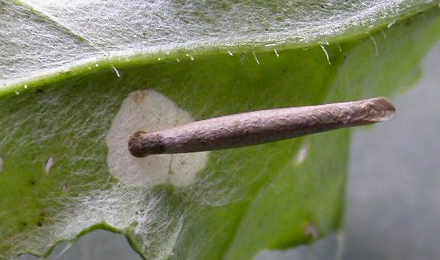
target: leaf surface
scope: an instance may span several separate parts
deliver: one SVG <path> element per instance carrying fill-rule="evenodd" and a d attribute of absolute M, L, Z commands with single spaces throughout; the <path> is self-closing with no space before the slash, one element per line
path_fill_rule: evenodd
<path fill-rule="evenodd" d="M 262 249 L 289 247 L 314 240 L 338 229 L 341 224 L 348 157 L 349 130 L 341 130 L 285 141 L 244 148 L 209 152 L 203 164 L 185 168 L 185 163 L 195 163 L 193 154 L 180 160 L 176 157 L 162 157 L 170 162 L 163 175 L 153 166 L 154 185 L 136 185 L 137 179 L 127 179 L 132 165 L 111 155 L 110 134 L 125 102 L 133 104 L 135 110 L 147 101 L 172 104 L 153 118 L 160 124 L 168 120 L 170 124 L 253 110 L 351 100 L 381 95 L 389 96 L 412 85 L 420 75 L 418 63 L 440 35 L 440 15 L 436 7 L 408 18 L 416 12 L 430 7 L 432 3 L 420 1 L 385 2 L 363 1 L 364 7 L 357 1 L 330 2 L 272 1 L 206 1 L 199 3 L 187 1 L 152 1 L 148 3 L 102 1 L 29 1 L 23 2 L 0 1 L 0 31 L 2 47 L 0 63 L 1 80 L 7 85 L 0 90 L 0 258 L 10 258 L 23 253 L 46 255 L 60 241 L 75 240 L 79 235 L 99 227 L 125 234 L 134 248 L 146 259 L 250 259 Z M 125 166 L 115 175 L 112 169 L 113 164 Z M 387 28 L 395 19 L 405 19 Z M 144 93 L 156 93 L 153 99 Z M 196 169 L 195 174 L 183 169 Z"/>

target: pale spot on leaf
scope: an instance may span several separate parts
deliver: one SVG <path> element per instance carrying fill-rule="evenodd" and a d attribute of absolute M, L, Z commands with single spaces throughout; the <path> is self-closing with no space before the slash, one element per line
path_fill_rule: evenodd
<path fill-rule="evenodd" d="M 54 163 L 54 157 L 52 156 L 50 157 L 46 160 L 44 170 L 45 168 L 45 173 L 48 174 L 50 170 Z"/>
<path fill-rule="evenodd" d="M 145 130 L 151 132 L 169 128 L 178 125 L 186 124 L 195 121 L 189 113 L 179 108 L 169 99 L 157 92 L 146 90 L 140 90 L 132 93 L 124 100 L 120 109 L 113 120 L 112 125 L 106 138 L 106 142 L 109 149 L 107 160 L 111 174 L 126 184 L 132 186 L 137 186 L 150 187 L 164 183 L 170 183 L 176 186 L 187 186 L 194 182 L 197 172 L 204 168 L 207 162 L 208 157 L 207 152 L 169 155 L 153 155 L 142 158 L 137 158 L 131 155 L 128 149 L 128 140 L 131 134 L 140 130 Z"/>
<path fill-rule="evenodd" d="M 306 159 L 308 155 L 309 146 L 310 145 L 306 144 L 302 146 L 299 151 L 297 155 L 295 160 L 296 162 L 296 164 L 301 164 Z"/>

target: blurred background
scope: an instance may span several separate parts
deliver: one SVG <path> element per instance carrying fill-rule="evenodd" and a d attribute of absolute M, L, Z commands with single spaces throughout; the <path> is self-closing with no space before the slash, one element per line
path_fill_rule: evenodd
<path fill-rule="evenodd" d="M 343 230 L 311 245 L 298 247 L 294 249 L 284 250 L 263 251 L 256 256 L 255 260 L 296 260 L 311 259 L 316 260 L 339 259 L 374 260 L 438 259 L 440 255 L 440 82 L 440 43 L 439 41 L 422 63 L 423 75 L 415 86 L 404 93 L 392 98 L 397 111 L 392 121 L 366 129 L 355 131 L 352 137 L 347 194 L 345 222 Z M 84 260 L 141 259 L 131 248 L 123 236 L 106 231 L 99 230 L 85 235 L 72 245 L 62 244 L 58 246 L 49 258 L 67 260 L 80 259 Z M 20 260 L 37 259 L 30 256 L 21 256 Z"/>

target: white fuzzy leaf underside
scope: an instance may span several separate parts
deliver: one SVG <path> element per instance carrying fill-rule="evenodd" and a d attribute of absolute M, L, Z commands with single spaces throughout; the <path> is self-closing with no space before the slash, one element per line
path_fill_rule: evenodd
<path fill-rule="evenodd" d="M 144 53 L 146 54 L 183 48 L 192 49 L 197 47 L 234 46 L 249 44 L 261 45 L 287 42 L 294 45 L 313 43 L 324 43 L 336 37 L 353 32 L 367 32 L 381 24 L 390 23 L 412 10 L 416 10 L 434 2 L 430 0 L 304 0 L 280 0 L 276 1 L 258 0 L 205 0 L 199 1 L 181 0 L 39 0 L 0 0 L 0 87 L 19 81 L 55 71 L 60 71 L 63 66 L 70 66 L 113 56 Z"/>

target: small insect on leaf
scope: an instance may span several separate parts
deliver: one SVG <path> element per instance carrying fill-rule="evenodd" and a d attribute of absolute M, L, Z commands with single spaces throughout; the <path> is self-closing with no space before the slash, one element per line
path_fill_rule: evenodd
<path fill-rule="evenodd" d="M 139 131 L 132 135 L 128 144 L 129 150 L 133 156 L 142 157 L 153 154 L 168 154 L 207 151 L 254 145 L 277 141 L 336 129 L 370 124 L 378 122 L 388 121 L 393 116 L 395 109 L 391 102 L 386 98 L 380 97 L 365 100 L 314 106 L 296 107 L 266 110 L 257 111 L 231 115 L 199 121 L 155 132 Z"/>

